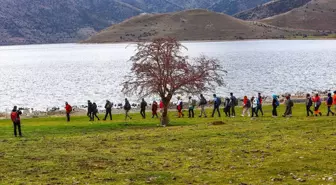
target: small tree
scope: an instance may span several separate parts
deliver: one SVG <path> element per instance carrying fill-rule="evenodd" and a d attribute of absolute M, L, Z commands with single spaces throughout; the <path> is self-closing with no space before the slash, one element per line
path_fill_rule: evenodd
<path fill-rule="evenodd" d="M 163 101 L 164 109 L 161 120 L 161 125 L 167 125 L 169 121 L 168 116 L 168 110 L 170 102 L 174 94 L 178 93 L 179 94 L 188 93 L 192 94 L 212 90 L 218 86 L 224 86 L 224 81 L 223 77 L 226 72 L 219 64 L 217 59 L 212 59 L 202 56 L 190 62 L 188 57 L 181 54 L 181 50 L 186 48 L 173 38 L 159 38 L 150 43 L 138 43 L 136 53 L 130 60 L 133 62 L 130 75 L 126 76 L 126 79 L 123 83 L 123 92 L 126 94 L 136 94 L 142 97 L 153 95 L 159 95 Z"/>

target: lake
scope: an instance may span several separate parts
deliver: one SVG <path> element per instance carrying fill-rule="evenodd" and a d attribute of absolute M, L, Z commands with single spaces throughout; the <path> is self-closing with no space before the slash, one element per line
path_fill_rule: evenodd
<path fill-rule="evenodd" d="M 109 99 L 116 103 L 121 103 L 125 97 L 121 92 L 120 84 L 123 80 L 123 76 L 129 72 L 131 64 L 128 60 L 134 53 L 135 45 L 131 44 L 56 44 L 50 45 L 0 46 L 0 74 L 1 78 L 0 99 L 0 111 L 9 110 L 15 105 L 23 107 L 31 107 L 41 110 L 55 106 L 62 107 L 66 100 L 73 105 L 84 105 L 90 99 L 100 105 L 104 104 L 105 100 Z M 225 87 L 218 88 L 204 94 L 210 95 L 216 93 L 223 97 L 228 96 L 229 92 L 234 92 L 237 97 L 245 95 L 254 95 L 261 91 L 264 95 L 271 95 L 275 93 L 296 92 L 311 92 L 315 89 L 323 90 L 336 89 L 336 40 L 291 41 L 269 40 L 254 41 L 210 42 L 189 42 L 183 44 L 189 49 L 185 53 L 194 58 L 201 54 L 218 58 L 228 72 L 225 78 L 227 83 Z M 132 102 L 138 102 L 138 97 L 129 97 Z M 158 97 L 149 97 L 148 102 L 152 100 Z"/>

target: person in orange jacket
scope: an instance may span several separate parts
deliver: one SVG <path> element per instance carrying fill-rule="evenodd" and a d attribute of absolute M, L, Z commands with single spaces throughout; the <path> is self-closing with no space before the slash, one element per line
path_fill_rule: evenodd
<path fill-rule="evenodd" d="M 313 99 L 314 105 L 314 112 L 315 116 L 319 116 L 318 115 L 322 116 L 322 114 L 319 109 L 321 105 L 322 102 L 320 97 L 317 93 Z"/>
<path fill-rule="evenodd" d="M 327 116 L 331 115 L 329 114 L 331 113 L 334 117 L 335 113 L 333 112 L 332 112 L 331 108 L 333 104 L 333 98 L 331 94 L 332 93 L 328 93 L 328 97 L 326 101 L 327 107 L 328 109 Z"/>
<path fill-rule="evenodd" d="M 14 136 L 17 137 L 17 129 L 19 133 L 20 138 L 21 136 L 22 138 L 21 125 L 21 121 L 20 116 L 22 113 L 21 111 L 17 109 L 17 105 L 16 107 L 15 105 L 11 113 L 11 119 L 13 123 L 14 129 Z"/>
<path fill-rule="evenodd" d="M 70 114 L 72 111 L 72 106 L 67 103 L 69 102 L 65 102 L 65 106 L 66 114 L 67 122 L 70 122 Z"/>

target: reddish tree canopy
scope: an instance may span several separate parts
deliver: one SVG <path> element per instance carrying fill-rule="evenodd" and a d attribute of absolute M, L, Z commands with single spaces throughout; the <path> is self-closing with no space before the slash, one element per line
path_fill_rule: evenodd
<path fill-rule="evenodd" d="M 133 63 L 131 70 L 131 75 L 126 76 L 126 80 L 123 84 L 123 92 L 127 94 L 136 94 L 142 97 L 150 95 L 159 95 L 162 99 L 166 109 L 173 95 L 177 93 L 181 94 L 184 93 L 192 94 L 212 90 L 218 86 L 224 86 L 224 81 L 223 77 L 226 72 L 219 64 L 218 59 L 212 59 L 202 56 L 191 61 L 187 56 L 182 55 L 181 50 L 186 49 L 182 44 L 172 38 L 159 38 L 150 43 L 139 43 L 137 47 L 136 54 L 130 59 Z"/>

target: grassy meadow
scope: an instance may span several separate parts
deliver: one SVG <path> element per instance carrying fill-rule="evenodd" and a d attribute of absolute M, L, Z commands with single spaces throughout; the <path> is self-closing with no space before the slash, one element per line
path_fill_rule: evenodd
<path fill-rule="evenodd" d="M 306 117 L 304 105 L 295 104 L 292 118 L 271 118 L 271 106 L 264 107 L 265 116 L 254 119 L 246 117 L 240 117 L 241 109 L 236 110 L 239 116 L 235 118 L 176 118 L 175 112 L 171 113 L 171 127 L 158 127 L 159 120 L 150 118 L 150 112 L 146 120 L 141 119 L 139 114 L 134 114 L 132 120 L 125 122 L 123 115 L 114 115 L 114 121 L 103 121 L 89 122 L 87 117 L 73 117 L 70 123 L 66 122 L 64 117 L 41 118 L 22 120 L 22 129 L 24 137 L 20 138 L 13 137 L 12 123 L 8 120 L 0 120 L 0 184 L 152 184 L 255 184 L 334 184 L 336 180 L 336 117 Z M 220 120 L 224 121 L 224 125 L 212 125 L 211 122 Z M 280 115 L 285 111 L 282 104 L 278 111 Z M 326 114 L 326 108 L 322 107 L 323 113 Z"/>

